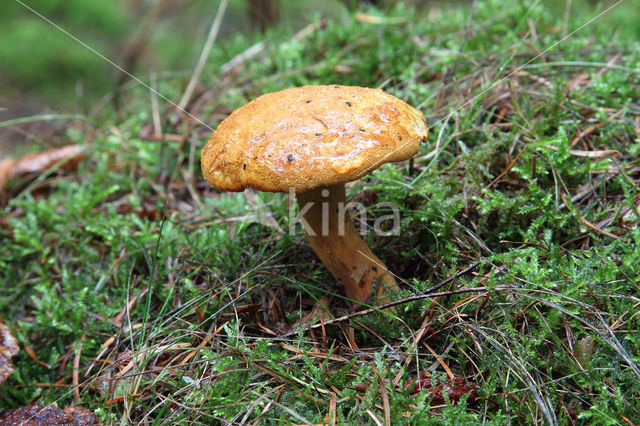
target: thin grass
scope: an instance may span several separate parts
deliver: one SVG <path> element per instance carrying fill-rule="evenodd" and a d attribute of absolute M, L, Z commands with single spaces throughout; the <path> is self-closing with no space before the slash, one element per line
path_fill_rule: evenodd
<path fill-rule="evenodd" d="M 550 51 L 544 51 L 594 15 L 552 14 L 539 3 L 507 7 L 497 2 L 477 2 L 473 16 L 462 6 L 421 15 L 400 5 L 388 14 L 392 24 L 376 25 L 379 19 L 345 16 L 343 22 L 322 21 L 290 39 L 274 31 L 259 46 L 237 41 L 232 52 L 215 45 L 203 77 L 213 79 L 185 108 L 199 120 L 184 115 L 172 126 L 170 106 L 150 104 L 144 88 L 124 84 L 121 96 L 131 100 L 127 118 L 107 124 L 110 110 L 97 111 L 95 133 L 74 136 L 91 148 L 90 157 L 75 174 L 54 170 L 34 184 L 12 180 L 8 193 L 16 195 L 0 218 L 0 269 L 9 287 L 0 297 L 0 313 L 23 345 L 31 345 L 48 370 L 23 352 L 16 358 L 16 372 L 2 388 L 0 404 L 11 409 L 38 397 L 42 403 L 78 403 L 93 409 L 105 423 L 283 423 L 390 424 L 638 422 L 640 296 L 639 160 L 640 84 L 637 47 L 597 21 Z M 251 97 L 292 85 L 327 82 L 381 87 L 421 107 L 432 124 L 432 138 L 416 158 L 411 172 L 404 166 L 389 165 L 348 188 L 350 196 L 366 202 L 369 218 L 376 218 L 380 201 L 399 205 L 403 215 L 400 235 L 369 240 L 402 283 L 403 291 L 393 296 L 397 319 L 346 301 L 300 235 L 289 235 L 287 198 L 217 193 L 197 177 L 197 152 L 210 133 L 198 120 L 212 126 Z M 410 384 L 423 374 L 442 379 L 462 376 L 478 395 L 436 403 L 435 392 L 412 395 Z M 183 76 L 157 73 L 153 85 L 165 98 L 178 99 L 183 92 Z M 267 221 L 253 210 L 264 204 L 274 214 Z M 315 308 L 321 300 L 329 309 Z"/>

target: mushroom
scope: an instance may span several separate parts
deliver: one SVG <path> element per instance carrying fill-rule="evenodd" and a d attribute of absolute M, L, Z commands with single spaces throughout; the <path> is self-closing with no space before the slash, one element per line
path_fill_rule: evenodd
<path fill-rule="evenodd" d="M 378 89 L 333 85 L 321 85 L 290 88 L 258 97 L 235 111 L 220 124 L 202 150 L 201 163 L 204 177 L 219 190 L 242 191 L 247 188 L 271 192 L 295 192 L 304 224 L 305 232 L 312 248 L 342 287 L 349 298 L 362 302 L 371 296 L 374 282 L 378 283 L 377 296 L 385 295 L 385 287 L 392 291 L 398 290 L 397 283 L 383 262 L 371 252 L 354 227 L 345 206 L 345 183 L 359 179 L 387 162 L 402 161 L 414 156 L 428 135 L 427 123 L 422 113 L 400 100 Z"/>

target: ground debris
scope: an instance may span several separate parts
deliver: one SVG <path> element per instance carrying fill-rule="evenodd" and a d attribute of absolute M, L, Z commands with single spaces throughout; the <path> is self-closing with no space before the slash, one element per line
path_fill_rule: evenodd
<path fill-rule="evenodd" d="M 0 322 L 0 383 L 5 381 L 13 371 L 13 366 L 11 358 L 17 354 L 19 350 L 19 347 L 16 339 L 12 336 L 8 327 Z"/>
<path fill-rule="evenodd" d="M 434 384 L 431 377 L 424 371 L 415 382 L 411 380 L 405 385 L 405 389 L 411 389 L 411 393 L 416 394 L 424 390 L 428 390 L 427 398 L 433 404 L 439 405 L 445 403 L 445 394 L 448 395 L 449 400 L 454 404 L 458 402 L 464 394 L 469 394 L 467 401 L 472 403 L 478 399 L 476 391 L 477 384 L 472 382 L 468 382 L 462 377 L 455 377 Z"/>
<path fill-rule="evenodd" d="M 79 162 L 85 158 L 80 145 L 72 144 L 50 149 L 40 152 L 27 154 L 17 159 L 8 159 L 0 161 L 0 193 L 4 190 L 9 179 L 13 177 L 23 177 L 34 173 L 39 174 L 59 163 L 64 162 L 60 167 L 66 170 L 73 170 L 77 169 Z"/>
<path fill-rule="evenodd" d="M 102 424 L 96 416 L 90 411 L 81 407 L 68 407 L 62 410 L 59 409 L 54 405 L 44 407 L 38 404 L 31 404 L 12 411 L 0 414 L 0 425 L 19 425 L 24 426 L 57 425 L 61 424 L 78 426 L 83 425 L 100 425 Z"/>

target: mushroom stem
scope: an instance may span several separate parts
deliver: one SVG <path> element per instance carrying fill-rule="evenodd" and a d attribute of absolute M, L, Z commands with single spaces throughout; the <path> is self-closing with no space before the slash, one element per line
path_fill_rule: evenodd
<path fill-rule="evenodd" d="M 308 191 L 296 194 L 300 210 L 303 216 L 306 234 L 311 246 L 317 255 L 344 289 L 347 296 L 352 299 L 363 302 L 370 297 L 374 280 L 378 282 L 377 296 L 382 296 L 386 293 L 385 286 L 394 292 L 399 289 L 395 280 L 385 265 L 378 257 L 374 255 L 355 229 L 350 216 L 346 209 L 345 184 L 334 185 L 319 187 Z"/>

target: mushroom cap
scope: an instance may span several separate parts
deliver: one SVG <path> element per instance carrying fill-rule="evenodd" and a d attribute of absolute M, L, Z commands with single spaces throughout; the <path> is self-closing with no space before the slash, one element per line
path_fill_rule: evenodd
<path fill-rule="evenodd" d="M 401 161 L 412 157 L 418 152 L 419 144 L 428 137 L 427 124 L 423 114 L 406 103 L 378 89 L 333 85 L 308 86 L 287 89 L 261 96 L 242 106 L 221 122 L 202 150 L 201 163 L 204 176 L 217 189 L 229 191 L 241 191 L 248 187 L 271 192 L 287 192 L 290 187 L 299 193 L 321 186 L 344 183 L 358 179 L 387 162 Z"/>

